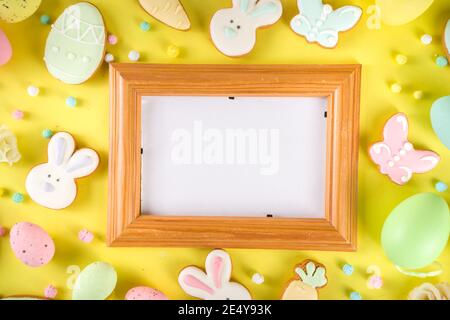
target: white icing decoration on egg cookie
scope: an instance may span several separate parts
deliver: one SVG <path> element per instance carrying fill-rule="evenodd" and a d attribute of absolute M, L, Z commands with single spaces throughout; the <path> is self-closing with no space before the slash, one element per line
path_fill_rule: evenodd
<path fill-rule="evenodd" d="M 275 23 L 281 18 L 282 12 L 282 6 L 280 0 L 233 0 L 233 7 L 217 11 L 213 17 L 210 24 L 210 32 L 212 40 L 217 49 L 227 56 L 235 57 L 244 55 L 248 53 L 254 48 L 256 41 L 256 30 L 261 27 L 271 25 Z"/>
<path fill-rule="evenodd" d="M 50 209 L 62 209 L 68 207 L 75 199 L 77 192 L 77 188 L 75 179 L 89 175 L 96 170 L 99 163 L 99 158 L 96 152 L 91 149 L 80 149 L 75 152 L 75 142 L 73 138 L 70 134 L 63 132 L 59 132 L 52 137 L 48 146 L 48 163 L 41 164 L 33 168 L 28 175 L 26 179 L 26 189 L 32 200 L 41 205 Z"/>
<path fill-rule="evenodd" d="M 96 7 L 89 3 L 81 2 L 67 8 L 63 13 L 56 21 L 47 39 L 44 59 L 46 63 L 48 71 L 56 78 L 68 84 L 79 84 L 88 80 L 95 72 L 102 63 L 106 44 L 105 35 L 105 28 L 102 16 Z"/>
<path fill-rule="evenodd" d="M 323 5 L 322 0 L 297 0 L 297 2 L 300 13 L 291 20 L 291 28 L 298 34 L 306 38 L 308 42 L 312 43 L 316 42 L 326 48 L 332 48 L 337 45 L 340 32 L 349 30 L 355 26 L 360 19 L 362 14 L 361 8 L 354 6 L 345 6 L 335 10 L 328 4 Z"/>

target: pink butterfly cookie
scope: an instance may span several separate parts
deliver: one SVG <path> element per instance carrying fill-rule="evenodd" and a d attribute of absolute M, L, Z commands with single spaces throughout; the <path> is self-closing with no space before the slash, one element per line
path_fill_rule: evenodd
<path fill-rule="evenodd" d="M 408 140 L 408 121 L 406 115 L 402 113 L 398 113 L 389 119 L 385 126 L 383 131 L 384 141 L 378 142 L 371 146 L 369 152 L 372 159 L 379 167 L 382 174 L 388 175 L 393 182 L 400 185 L 406 184 L 412 177 L 412 173 L 424 173 L 434 168 L 438 163 L 440 158 L 436 153 L 429 151 L 415 150 L 413 146 Z"/>

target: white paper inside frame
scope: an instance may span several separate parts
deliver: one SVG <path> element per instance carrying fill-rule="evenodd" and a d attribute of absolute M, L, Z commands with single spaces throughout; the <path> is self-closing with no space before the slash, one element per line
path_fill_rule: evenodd
<path fill-rule="evenodd" d="M 144 97 L 142 107 L 142 187 L 141 208 L 142 214 L 177 216 L 228 216 L 261 217 L 267 216 L 284 217 L 324 218 L 326 151 L 326 99 L 301 97 L 292 98 L 214 97 Z"/>

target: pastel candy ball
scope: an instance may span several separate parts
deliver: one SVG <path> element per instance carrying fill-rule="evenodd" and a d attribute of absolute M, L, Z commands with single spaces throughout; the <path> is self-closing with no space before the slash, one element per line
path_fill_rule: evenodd
<path fill-rule="evenodd" d="M 28 95 L 33 97 L 37 97 L 35 96 L 39 95 L 40 89 L 38 87 L 31 85 L 27 88 Z"/>
<path fill-rule="evenodd" d="M 437 66 L 442 67 L 446 67 L 448 65 L 448 61 L 446 57 L 442 56 L 438 56 L 435 61 Z"/>
<path fill-rule="evenodd" d="M 131 289 L 126 293 L 125 300 L 168 300 L 168 298 L 161 292 L 157 290 L 148 287 L 144 287 L 142 286 L 140 287 L 136 287 Z"/>
<path fill-rule="evenodd" d="M 345 264 L 342 268 L 344 274 L 349 276 L 353 274 L 354 270 L 353 266 L 348 264 Z"/>
<path fill-rule="evenodd" d="M 83 269 L 76 279 L 72 294 L 72 300 L 103 300 L 110 296 L 115 288 L 117 281 L 117 274 L 113 267 L 109 264 L 104 262 L 94 262 Z"/>
<path fill-rule="evenodd" d="M 31 267 L 39 267 L 48 264 L 53 258 L 55 251 L 55 246 L 52 239 L 44 229 L 34 224 L 26 222 L 22 222 L 14 225 L 10 232 L 10 245 L 16 257 L 24 264 Z"/>
<path fill-rule="evenodd" d="M 138 61 L 140 57 L 140 56 L 139 52 L 132 50 L 134 51 L 130 51 L 128 56 L 131 61 Z"/>
<path fill-rule="evenodd" d="M 446 201 L 435 193 L 419 193 L 403 201 L 395 208 L 392 211 L 385 221 L 381 234 L 381 243 L 387 257 L 397 266 L 406 269 L 419 269 L 427 266 L 433 263 L 440 255 L 445 248 L 448 240 L 450 229 L 450 213 Z"/>
<path fill-rule="evenodd" d="M 108 43 L 112 45 L 116 45 L 118 42 L 118 37 L 112 34 L 111 33 L 108 37 Z"/>
<path fill-rule="evenodd" d="M 264 276 L 259 273 L 254 273 L 252 277 L 252 281 L 256 284 L 260 285 L 260 284 L 264 283 L 265 279 L 264 280 Z"/>
<path fill-rule="evenodd" d="M 12 196 L 12 200 L 16 203 L 22 203 L 24 200 L 24 195 L 21 193 L 14 193 Z"/>
<path fill-rule="evenodd" d="M 46 25 L 50 23 L 50 16 L 46 15 L 42 15 L 40 18 L 40 23 L 44 25 Z"/>
<path fill-rule="evenodd" d="M 71 96 L 67 98 L 66 101 L 66 105 L 73 108 L 74 107 L 77 105 L 77 99 Z"/>
<path fill-rule="evenodd" d="M 397 63 L 397 64 L 402 65 L 406 64 L 408 61 L 408 60 L 407 56 L 401 54 L 397 54 L 399 55 L 396 55 L 395 59 Z"/>
<path fill-rule="evenodd" d="M 105 56 L 105 59 L 104 59 L 106 63 L 110 63 L 114 61 L 115 59 L 113 54 L 109 53 L 108 52 Z"/>
<path fill-rule="evenodd" d="M 93 5 L 87 2 L 80 2 L 66 8 L 62 14 L 57 18 L 49 34 L 46 42 L 44 58 L 48 71 L 54 77 L 67 84 L 79 84 L 84 82 L 91 78 L 103 61 L 104 50 L 106 45 L 106 41 L 105 28 L 102 16 L 98 9 Z"/>
<path fill-rule="evenodd" d="M 24 117 L 24 112 L 20 110 L 15 110 L 14 112 L 13 110 L 12 116 L 14 119 L 19 120 L 23 119 Z"/>
<path fill-rule="evenodd" d="M 383 285 L 383 279 L 379 276 L 374 276 L 376 275 L 372 276 L 368 279 L 368 283 L 367 284 L 370 289 L 381 289 Z"/>
<path fill-rule="evenodd" d="M 431 44 L 433 39 L 433 37 L 432 36 L 428 34 L 424 34 L 423 36 L 422 34 L 421 40 L 422 44 L 427 45 Z"/>
<path fill-rule="evenodd" d="M 34 14 L 41 4 L 41 0 L 25 0 L 27 1 L 21 0 L 22 1 L 14 0 L 2 0 L 0 7 L 0 19 L 9 23 L 14 23 L 22 21 Z"/>
<path fill-rule="evenodd" d="M 144 31 L 149 31 L 151 29 L 151 25 L 146 21 L 142 21 L 140 24 L 140 29 Z"/>
<path fill-rule="evenodd" d="M 350 300 L 362 300 L 362 297 L 360 293 L 353 291 L 355 292 L 351 292 L 350 295 Z"/>
<path fill-rule="evenodd" d="M 418 90 L 413 93 L 413 97 L 417 100 L 418 100 L 422 99 L 424 95 L 423 91 Z"/>
<path fill-rule="evenodd" d="M 440 181 L 436 183 L 435 186 L 436 191 L 440 192 L 444 192 L 448 190 L 448 186 L 444 182 Z"/>
<path fill-rule="evenodd" d="M 178 46 L 174 45 L 169 45 L 167 49 L 167 53 L 169 57 L 174 58 L 178 57 L 180 53 L 180 50 Z"/>
<path fill-rule="evenodd" d="M 435 133 L 443 144 L 450 150 L 450 96 L 446 96 L 439 99 L 434 102 L 431 109 L 430 114 L 431 121 L 433 129 Z"/>
<path fill-rule="evenodd" d="M 400 84 L 396 83 L 395 83 L 393 84 L 392 84 L 390 88 L 393 93 L 400 93 L 402 90 L 402 86 Z"/>
<path fill-rule="evenodd" d="M 51 138 L 53 135 L 53 131 L 49 129 L 44 129 L 42 132 L 42 136 L 47 139 Z"/>
<path fill-rule="evenodd" d="M 44 296 L 49 299 L 54 299 L 57 295 L 58 291 L 57 290 L 53 285 L 49 285 L 45 290 L 44 292 Z"/>
<path fill-rule="evenodd" d="M 94 235 L 86 229 L 84 229 L 80 231 L 78 235 L 79 240 L 86 243 L 91 243 L 93 241 L 94 237 Z"/>

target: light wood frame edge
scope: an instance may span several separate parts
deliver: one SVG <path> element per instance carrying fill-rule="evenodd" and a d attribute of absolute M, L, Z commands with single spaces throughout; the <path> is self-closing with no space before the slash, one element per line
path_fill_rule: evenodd
<path fill-rule="evenodd" d="M 117 247 L 147 246 L 162 247 L 212 247 L 235 248 L 263 248 L 345 251 L 356 251 L 357 185 L 357 172 L 359 137 L 359 110 L 361 65 L 165 65 L 143 64 L 110 64 L 111 103 L 110 118 L 110 140 L 107 245 Z M 276 96 L 326 96 L 330 100 L 328 109 L 326 219 L 291 219 L 224 217 L 165 217 L 140 215 L 140 151 L 140 119 L 141 97 L 147 95 L 190 95 Z M 240 76 L 234 84 L 228 76 L 234 73 Z M 210 77 L 223 76 L 210 83 Z M 338 104 L 343 107 L 334 108 Z M 171 82 L 168 86 L 168 76 Z"/>

